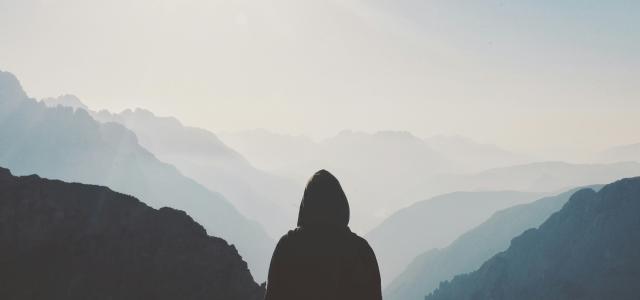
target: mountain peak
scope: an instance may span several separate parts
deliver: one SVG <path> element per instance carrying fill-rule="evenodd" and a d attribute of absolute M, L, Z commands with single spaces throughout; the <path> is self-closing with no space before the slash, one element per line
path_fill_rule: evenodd
<path fill-rule="evenodd" d="M 14 101 L 23 99 L 28 98 L 21 85 L 19 81 L 15 75 L 9 72 L 1 71 L 0 69 L 0 101 Z"/>
<path fill-rule="evenodd" d="M 58 107 L 56 106 L 70 107 L 75 110 L 79 108 L 85 110 L 89 109 L 77 96 L 70 94 L 66 94 L 56 97 L 51 97 L 42 99 L 42 102 L 49 107 Z"/>
<path fill-rule="evenodd" d="M 141 123 L 139 122 L 155 124 L 156 126 L 173 127 L 182 127 L 184 126 L 179 120 L 174 117 L 168 116 L 159 116 L 150 110 L 143 108 L 137 107 L 134 109 L 128 108 L 124 110 L 118 114 L 114 114 L 102 115 L 103 116 L 110 116 L 117 119 L 121 120 L 123 124 Z"/>
<path fill-rule="evenodd" d="M 263 278 L 266 273 L 272 240 L 260 225 L 244 216 L 221 194 L 204 186 L 181 173 L 176 167 L 161 160 L 140 142 L 135 133 L 121 124 L 113 122 L 99 122 L 83 109 L 76 110 L 66 107 L 49 108 L 45 103 L 30 99 L 0 99 L 0 165 L 10 168 L 15 174 L 33 174 L 70 181 L 104 185 L 121 192 L 135 196 L 154 207 L 168 206 L 184 210 L 203 225 L 209 233 L 233 241 L 243 254 L 257 278 Z M 3 73 L 1 83 L 5 86 L 7 82 L 19 87 L 11 74 Z M 160 134 L 165 134 L 164 130 L 155 130 Z M 7 197 L 0 197 L 0 203 Z"/>

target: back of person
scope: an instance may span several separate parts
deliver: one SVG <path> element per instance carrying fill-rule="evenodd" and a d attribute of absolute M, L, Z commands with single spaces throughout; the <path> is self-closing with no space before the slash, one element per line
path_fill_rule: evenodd
<path fill-rule="evenodd" d="M 336 178 L 325 170 L 321 170 L 310 179 L 303 198 L 298 219 L 298 227 L 290 231 L 281 238 L 274 252 L 269 272 L 266 300 L 287 300 L 291 299 L 324 300 L 377 300 L 381 299 L 380 276 L 374 252 L 364 239 L 351 232 L 347 225 L 349 220 L 349 209 L 346 197 Z"/>

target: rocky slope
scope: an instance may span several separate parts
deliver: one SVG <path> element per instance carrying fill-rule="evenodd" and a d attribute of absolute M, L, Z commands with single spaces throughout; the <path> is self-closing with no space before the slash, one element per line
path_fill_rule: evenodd
<path fill-rule="evenodd" d="M 6 169 L 0 168 L 0 298 L 5 299 L 220 299 L 255 300 L 262 299 L 263 289 L 254 282 L 246 264 L 235 249 L 222 239 L 208 236 L 205 229 L 183 212 L 169 208 L 153 209 L 132 197 L 114 192 L 104 187 L 49 180 L 34 176 L 15 177 Z"/>
<path fill-rule="evenodd" d="M 636 299 L 640 296 L 640 195 L 640 177 L 622 180 L 607 185 L 598 192 L 588 189 L 577 191 L 560 211 L 554 214 L 537 229 L 530 229 L 512 240 L 510 247 L 484 263 L 480 269 L 469 274 L 457 276 L 450 282 L 442 283 L 436 291 L 425 299 L 431 300 L 460 299 Z"/>
<path fill-rule="evenodd" d="M 84 110 L 58 106 L 51 108 L 42 103 L 28 98 L 15 76 L 7 72 L 0 72 L 0 164 L 18 175 L 37 174 L 44 177 L 106 186 L 116 191 L 132 195 L 154 208 L 165 206 L 183 210 L 205 227 L 209 234 L 221 237 L 235 245 L 248 263 L 255 277 L 264 280 L 274 242 L 258 224 L 242 215 L 221 195 L 208 189 L 182 174 L 174 167 L 161 161 L 139 144 L 136 135 L 121 125 L 113 123 L 102 124 L 96 121 Z"/>

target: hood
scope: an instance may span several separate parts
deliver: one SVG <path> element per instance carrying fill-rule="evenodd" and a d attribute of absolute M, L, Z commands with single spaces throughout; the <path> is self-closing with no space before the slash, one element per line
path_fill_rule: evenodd
<path fill-rule="evenodd" d="M 348 225 L 350 214 L 349 205 L 345 194 L 338 180 L 329 172 L 325 170 L 320 170 L 313 175 L 309 180 L 305 189 L 302 201 L 300 207 L 297 225 L 301 227 L 317 225 L 324 225 L 344 227 Z"/>

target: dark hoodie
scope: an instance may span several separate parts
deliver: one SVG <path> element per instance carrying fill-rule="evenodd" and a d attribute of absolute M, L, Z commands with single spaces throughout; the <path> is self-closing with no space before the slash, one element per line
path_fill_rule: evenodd
<path fill-rule="evenodd" d="M 337 179 L 325 169 L 314 174 L 307 184 L 301 204 L 298 219 L 298 227 L 290 231 L 280 239 L 272 258 L 268 278 L 266 300 L 347 300 L 381 300 L 380 274 L 374 252 L 365 240 L 348 229 L 349 215 L 349 207 L 347 199 Z"/>

